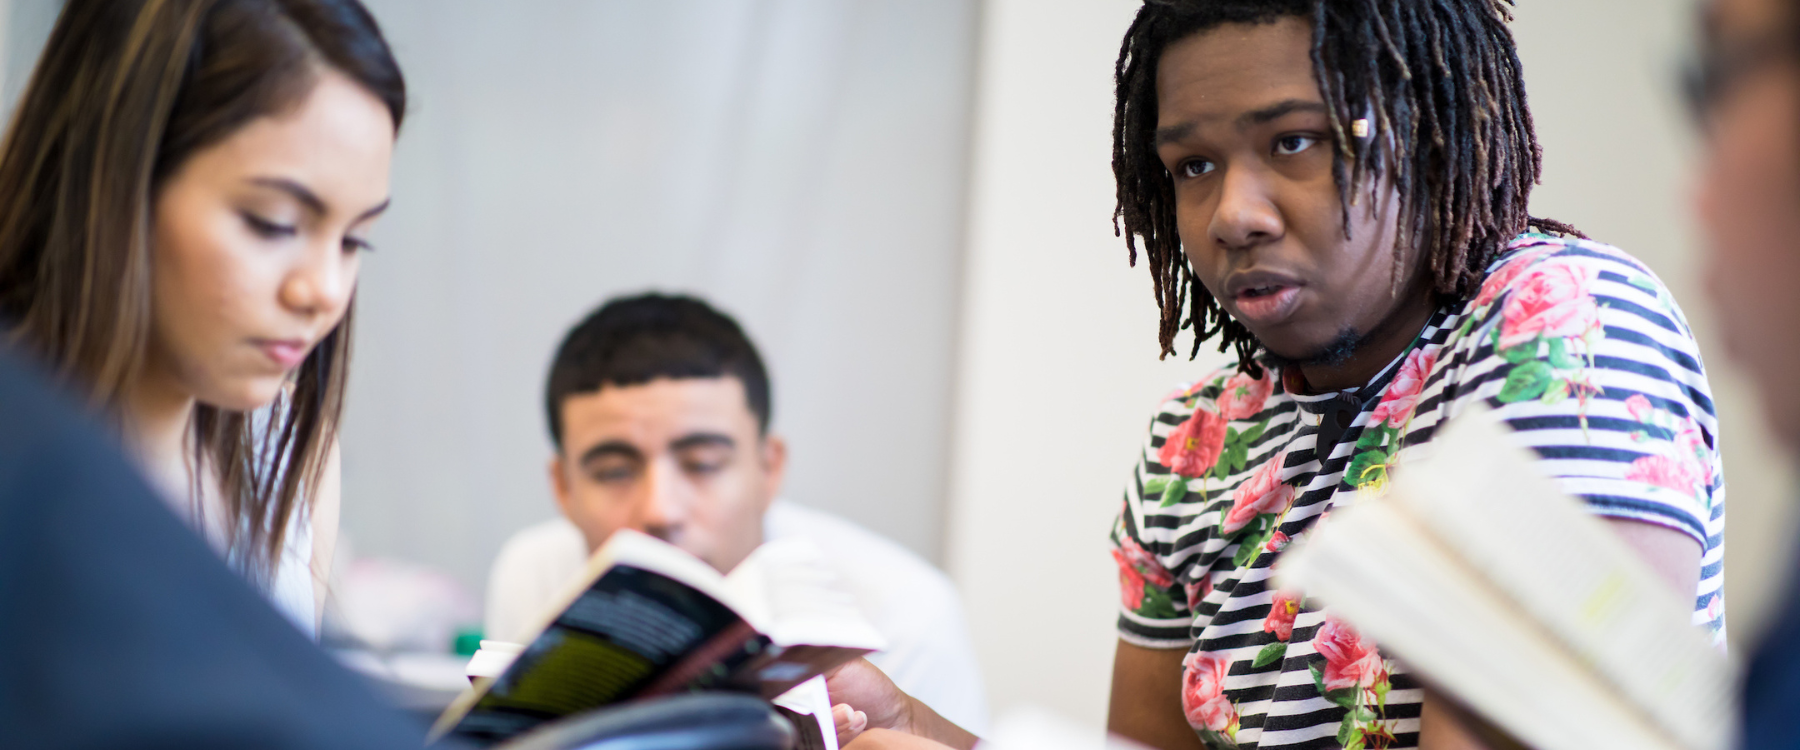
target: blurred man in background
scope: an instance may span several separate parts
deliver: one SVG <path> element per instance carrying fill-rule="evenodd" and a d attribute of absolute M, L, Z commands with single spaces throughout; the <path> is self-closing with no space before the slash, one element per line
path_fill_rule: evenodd
<path fill-rule="evenodd" d="M 1698 201 L 1708 244 L 1708 282 L 1731 356 L 1746 366 L 1759 387 L 1770 426 L 1790 452 L 1800 451 L 1800 393 L 1792 385 L 1800 366 L 1800 295 L 1793 286 L 1800 277 L 1800 63 L 1800 15 L 1793 0 L 1714 0 L 1703 5 L 1703 55 L 1689 77 L 1689 97 L 1708 139 L 1707 165 Z M 1744 748 L 1800 747 L 1800 735 L 1794 732 L 1794 717 L 1800 713 L 1800 587 L 1791 590 L 1752 660 L 1745 683 Z"/>
<path fill-rule="evenodd" d="M 960 604 L 948 577 L 903 547 L 838 517 L 778 499 L 786 461 L 786 442 L 768 431 L 771 411 L 770 384 L 760 356 L 734 320 L 694 298 L 650 294 L 611 300 L 568 333 L 555 356 L 544 397 L 555 453 L 549 464 L 550 483 L 564 517 L 519 531 L 503 546 L 490 575 L 486 623 L 488 638 L 522 642 L 554 597 L 580 573 L 588 557 L 618 529 L 631 528 L 669 541 L 726 573 L 766 540 L 797 536 L 809 539 L 822 551 L 891 648 L 870 657 L 906 691 L 967 727 L 985 725 L 985 697 Z"/>

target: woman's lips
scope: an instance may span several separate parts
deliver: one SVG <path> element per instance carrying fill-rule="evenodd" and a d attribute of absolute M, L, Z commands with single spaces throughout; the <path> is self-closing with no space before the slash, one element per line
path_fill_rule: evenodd
<path fill-rule="evenodd" d="M 289 369 L 299 364 L 306 357 L 307 350 L 304 342 L 297 340 L 259 340 L 256 345 L 276 364 L 283 369 Z"/>
<path fill-rule="evenodd" d="M 1278 323 L 1292 314 L 1297 306 L 1299 287 L 1285 285 L 1246 290 L 1238 294 L 1233 301 L 1239 318 L 1247 325 L 1260 326 Z"/>

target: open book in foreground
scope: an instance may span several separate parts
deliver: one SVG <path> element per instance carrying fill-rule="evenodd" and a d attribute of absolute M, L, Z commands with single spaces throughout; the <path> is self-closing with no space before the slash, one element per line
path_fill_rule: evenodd
<path fill-rule="evenodd" d="M 451 733 L 480 741 L 510 738 L 548 721 L 624 701 L 693 690 L 727 690 L 753 693 L 769 699 L 848 660 L 885 646 L 881 636 L 862 616 L 852 596 L 840 589 L 816 548 L 803 539 L 781 539 L 761 546 L 726 577 L 674 545 L 627 529 L 616 533 L 590 558 L 585 572 L 545 614 L 537 634 L 506 670 L 493 680 L 481 679 L 448 708 L 433 727 L 432 739 Z"/>
<path fill-rule="evenodd" d="M 1415 673 L 1527 745 L 1544 750 L 1621 748 L 1671 750 L 1725 750 L 1732 739 L 1731 666 L 1691 621 L 1693 596 L 1680 597 L 1646 567 L 1625 543 L 1533 467 L 1531 453 L 1514 445 L 1492 411 L 1478 405 L 1456 419 L 1427 447 L 1431 452 L 1401 467 L 1384 495 L 1335 512 L 1288 553 L 1276 572 L 1281 587 L 1305 592 L 1366 633 Z"/>

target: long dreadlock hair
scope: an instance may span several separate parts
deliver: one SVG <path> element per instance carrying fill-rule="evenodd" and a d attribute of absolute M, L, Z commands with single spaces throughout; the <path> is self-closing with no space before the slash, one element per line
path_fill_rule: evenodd
<path fill-rule="evenodd" d="M 1388 176 L 1399 197 L 1394 273 L 1397 283 L 1402 274 L 1401 261 L 1413 247 L 1423 249 L 1434 292 L 1447 297 L 1464 298 L 1477 291 L 1486 267 L 1511 238 L 1528 228 L 1581 236 L 1572 226 L 1527 215 L 1527 200 L 1541 169 L 1541 157 L 1523 87 L 1521 67 L 1509 29 L 1512 0 L 1146 0 L 1125 36 L 1115 70 L 1113 167 L 1117 184 L 1116 233 L 1122 228 L 1132 266 L 1142 240 L 1160 313 L 1161 356 L 1172 354 L 1178 330 L 1192 326 L 1195 336 L 1191 359 L 1204 341 L 1220 336 L 1219 352 L 1236 349 L 1241 370 L 1260 373 L 1254 357 L 1261 345 L 1247 328 L 1229 316 L 1192 272 L 1178 237 L 1173 181 L 1158 157 L 1153 140 L 1158 116 L 1156 85 L 1158 61 L 1169 44 L 1221 25 L 1269 23 L 1290 16 L 1311 20 L 1311 57 L 1334 137 L 1334 174 L 1347 233 L 1353 198 L 1373 181 Z M 1379 138 L 1347 138 L 1347 123 L 1367 116 Z"/>

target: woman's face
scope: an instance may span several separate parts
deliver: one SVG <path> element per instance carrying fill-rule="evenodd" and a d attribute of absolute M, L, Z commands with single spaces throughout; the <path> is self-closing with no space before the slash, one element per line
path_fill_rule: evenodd
<path fill-rule="evenodd" d="M 354 291 L 359 262 L 371 226 L 387 204 L 395 124 L 382 102 L 343 75 L 326 69 L 308 95 L 292 109 L 254 120 L 223 140 L 194 154 L 159 186 L 154 205 L 152 271 L 152 330 L 147 375 L 200 401 L 226 410 L 250 410 L 272 402 L 288 373 L 342 320 Z"/>

